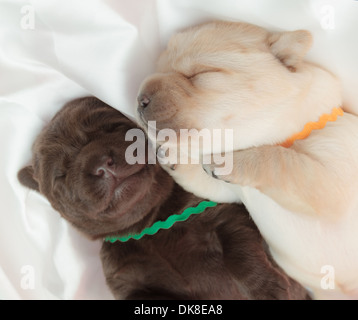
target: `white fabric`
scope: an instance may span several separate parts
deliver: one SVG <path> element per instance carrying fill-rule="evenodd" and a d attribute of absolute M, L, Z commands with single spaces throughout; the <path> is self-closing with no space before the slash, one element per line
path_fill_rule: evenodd
<path fill-rule="evenodd" d="M 94 242 L 86 239 L 59 217 L 42 196 L 21 186 L 16 177 L 18 170 L 30 162 L 31 146 L 36 136 L 44 125 L 64 103 L 74 98 L 87 95 L 94 95 L 126 114 L 132 116 L 135 105 L 137 91 L 142 79 L 154 69 L 155 60 L 173 33 L 188 26 L 215 19 L 221 19 L 250 22 L 275 30 L 309 29 L 316 39 L 308 58 L 328 68 L 341 78 L 345 99 L 345 109 L 358 113 L 358 65 L 357 61 L 358 1 L 350 0 L 302 0 L 298 1 L 276 0 L 75 0 L 68 1 L 51 0 L 0 0 L 0 141 L 1 147 L 0 168 L 0 299 L 112 299 L 105 283 L 99 258 L 100 241 Z"/>

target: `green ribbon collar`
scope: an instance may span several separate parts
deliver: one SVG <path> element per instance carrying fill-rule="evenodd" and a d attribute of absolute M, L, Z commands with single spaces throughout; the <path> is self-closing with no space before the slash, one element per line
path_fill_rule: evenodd
<path fill-rule="evenodd" d="M 128 241 L 129 239 L 133 239 L 137 240 L 141 239 L 145 235 L 153 235 L 157 233 L 161 229 L 168 229 L 173 226 L 176 222 L 183 221 L 187 220 L 191 215 L 195 214 L 199 214 L 203 212 L 206 208 L 211 207 L 215 207 L 218 203 L 211 201 L 201 201 L 198 206 L 194 207 L 190 207 L 186 209 L 180 214 L 174 214 L 170 216 L 164 221 L 156 221 L 153 225 L 149 227 L 144 229 L 141 233 L 137 234 L 131 234 L 124 236 L 109 236 L 104 239 L 104 241 L 113 243 L 117 241 L 124 242 Z"/>

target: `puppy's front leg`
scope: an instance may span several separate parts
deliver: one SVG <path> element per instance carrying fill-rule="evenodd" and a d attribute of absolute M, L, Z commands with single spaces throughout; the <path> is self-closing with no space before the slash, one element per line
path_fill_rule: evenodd
<path fill-rule="evenodd" d="M 344 201 L 341 194 L 339 184 L 329 170 L 323 164 L 307 154 L 301 153 L 291 148 L 285 148 L 278 146 L 263 146 L 259 147 L 236 151 L 231 154 L 233 162 L 233 168 L 231 173 L 224 175 L 219 174 L 221 165 L 217 165 L 213 163 L 209 165 L 204 165 L 204 169 L 214 177 L 231 183 L 255 188 L 270 197 L 282 206 L 292 211 L 313 214 L 329 216 L 337 216 L 343 209 Z M 226 157 L 231 156 L 228 153 Z"/>

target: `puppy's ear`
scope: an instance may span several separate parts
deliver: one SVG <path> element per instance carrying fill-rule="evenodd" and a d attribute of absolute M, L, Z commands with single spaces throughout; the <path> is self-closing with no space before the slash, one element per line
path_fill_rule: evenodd
<path fill-rule="evenodd" d="M 18 179 L 20 182 L 22 184 L 27 187 L 37 191 L 39 192 L 39 185 L 35 178 L 34 177 L 34 171 L 32 166 L 27 166 L 19 171 L 18 174 Z"/>
<path fill-rule="evenodd" d="M 274 33 L 269 36 L 269 44 L 271 52 L 290 70 L 294 72 L 296 68 L 312 45 L 313 38 L 310 32 L 305 30 L 296 30 L 298 31 L 286 32 L 282 32 Z"/>

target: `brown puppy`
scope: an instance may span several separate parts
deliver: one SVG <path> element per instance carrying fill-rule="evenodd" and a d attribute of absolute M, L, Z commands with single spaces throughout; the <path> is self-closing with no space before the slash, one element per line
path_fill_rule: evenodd
<path fill-rule="evenodd" d="M 157 164 L 128 164 L 125 157 L 127 148 L 132 144 L 124 138 L 129 130 L 136 125 L 114 109 L 95 98 L 83 98 L 68 103 L 53 119 L 38 137 L 33 147 L 33 164 L 19 171 L 19 179 L 24 185 L 37 190 L 47 197 L 53 207 L 67 220 L 93 240 L 110 235 L 125 235 L 129 233 L 137 233 L 159 220 L 165 220 L 169 215 L 181 213 L 185 208 L 198 205 L 201 199 L 185 191 Z M 243 206 L 235 204 L 220 204 L 213 208 L 209 208 L 201 214 L 190 217 L 187 221 L 178 223 L 168 230 L 162 230 L 152 236 L 146 236 L 139 240 L 130 240 L 126 242 L 103 243 L 101 256 L 108 285 L 116 299 L 308 299 L 304 289 L 284 274 L 272 261 L 266 251 L 261 237 Z M 143 150 L 148 158 L 149 150 Z"/>

